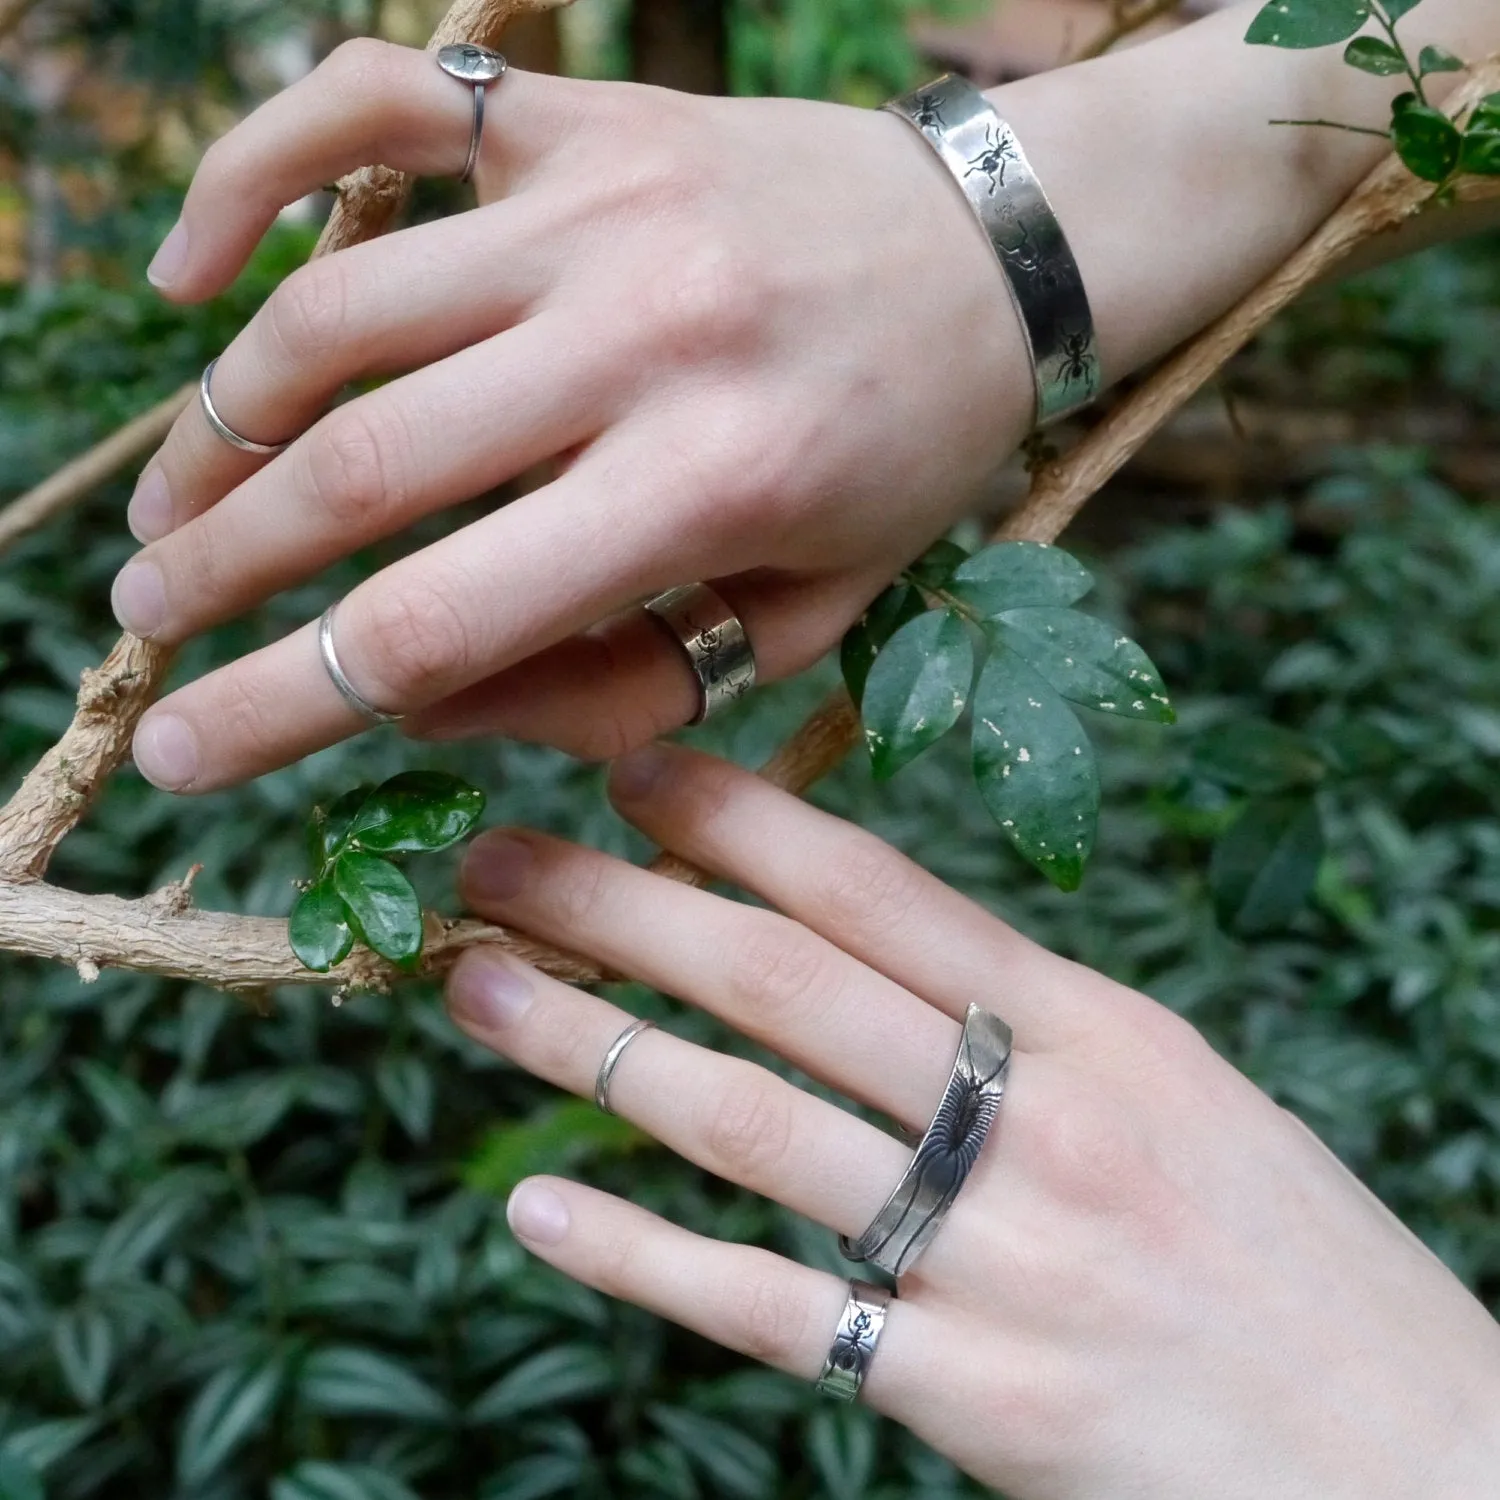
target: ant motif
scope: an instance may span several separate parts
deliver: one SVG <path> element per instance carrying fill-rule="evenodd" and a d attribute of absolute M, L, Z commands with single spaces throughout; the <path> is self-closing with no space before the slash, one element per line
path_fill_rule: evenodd
<path fill-rule="evenodd" d="M 922 93 L 916 97 L 913 116 L 915 123 L 923 130 L 941 129 L 944 125 L 939 104 L 930 94 Z"/>
<path fill-rule="evenodd" d="M 1064 335 L 1061 353 L 1060 372 L 1064 385 L 1071 385 L 1076 381 L 1091 383 L 1094 376 L 1095 358 L 1088 334 L 1075 332 Z"/>
<path fill-rule="evenodd" d="M 1041 290 L 1054 289 L 1058 283 L 1057 271 L 1045 253 L 1032 242 L 1027 226 L 1022 223 L 1019 239 L 1014 246 L 1000 246 L 1000 253 L 1008 267 Z"/>
<path fill-rule="evenodd" d="M 986 174 L 990 182 L 989 192 L 992 197 L 996 189 L 1005 187 L 1005 172 L 1008 165 L 1019 159 L 1015 138 L 1007 131 L 996 132 L 995 127 L 989 127 L 986 134 L 986 150 L 970 160 L 965 177 L 980 173 Z"/>

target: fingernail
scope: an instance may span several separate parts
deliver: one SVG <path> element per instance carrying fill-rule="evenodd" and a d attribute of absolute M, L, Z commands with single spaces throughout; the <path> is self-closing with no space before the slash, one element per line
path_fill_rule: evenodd
<path fill-rule="evenodd" d="M 170 231 L 146 269 L 146 277 L 151 284 L 160 289 L 168 289 L 178 277 L 186 264 L 189 247 L 187 232 L 179 219 Z"/>
<path fill-rule="evenodd" d="M 195 733 L 185 721 L 173 714 L 159 713 L 145 716 L 135 732 L 132 756 L 141 775 L 158 788 L 169 791 L 180 791 L 190 786 L 199 775 L 199 753 Z"/>
<path fill-rule="evenodd" d="M 507 1205 L 507 1219 L 512 1230 L 519 1239 L 542 1245 L 556 1245 L 565 1237 L 572 1223 L 566 1203 L 557 1192 L 541 1183 L 529 1180 L 521 1184 L 512 1192 Z"/>
<path fill-rule="evenodd" d="M 521 966 L 498 953 L 481 947 L 466 953 L 451 974 L 447 989 L 448 1006 L 456 1022 L 482 1030 L 498 1030 L 514 1025 L 530 1007 L 534 998 L 534 988 L 529 976 Z"/>
<path fill-rule="evenodd" d="M 154 542 L 167 535 L 172 527 L 172 511 L 170 491 L 165 475 L 159 465 L 153 463 L 140 476 L 127 510 L 127 523 L 134 537 L 143 544 Z"/>
<path fill-rule="evenodd" d="M 631 752 L 615 761 L 610 776 L 611 795 L 624 800 L 642 799 L 649 794 L 667 772 L 672 753 L 659 745 L 651 744 Z"/>
<path fill-rule="evenodd" d="M 149 639 L 165 624 L 166 604 L 164 585 L 160 570 L 150 562 L 131 561 L 117 576 L 112 589 L 112 605 L 117 621 L 124 630 L 143 639 Z"/>
<path fill-rule="evenodd" d="M 534 856 L 528 844 L 502 833 L 481 836 L 470 847 L 462 864 L 461 883 L 464 894 L 472 904 L 482 905 L 486 902 L 501 902 L 516 896 L 524 886 Z"/>

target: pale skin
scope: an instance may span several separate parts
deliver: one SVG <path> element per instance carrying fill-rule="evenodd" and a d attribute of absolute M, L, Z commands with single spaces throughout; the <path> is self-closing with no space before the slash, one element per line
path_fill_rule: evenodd
<path fill-rule="evenodd" d="M 1041 949 L 874 838 L 730 766 L 690 752 L 649 747 L 620 762 L 611 783 L 616 807 L 652 839 L 764 899 L 770 912 L 679 885 L 593 851 L 527 832 L 485 834 L 467 854 L 462 889 L 477 912 L 573 947 L 717 1016 L 831 1088 L 920 1133 L 942 1095 L 967 1004 L 978 996 L 1013 1026 L 1017 1048 L 998 1122 L 941 1231 L 893 1303 L 863 1396 L 982 1481 L 1029 1500 L 1482 1500 L 1500 1472 L 1500 1324 L 1305 1128 L 1214 1053 L 1191 1026 L 1148 998 Z M 762 1068 L 650 1030 L 625 1052 L 610 1089 L 613 1108 L 693 1163 L 848 1235 L 864 1230 L 911 1155 L 893 1136 Z M 845 1300 L 846 1282 L 763 1250 L 704 1239 L 580 1183 L 534 1177 L 515 1189 L 508 1215 L 523 1245 L 567 1274 L 806 1380 L 817 1377 Z M 466 954 L 449 981 L 449 1009 L 470 1035 L 557 1086 L 589 1097 L 600 1058 L 631 1016 L 490 949 Z"/>
<path fill-rule="evenodd" d="M 554 482 L 388 568 L 340 604 L 338 654 L 362 695 L 427 737 L 498 733 L 606 759 L 687 721 L 694 688 L 670 642 L 632 606 L 655 590 L 701 578 L 716 580 L 754 639 L 763 681 L 797 672 L 824 653 L 893 574 L 971 507 L 1031 422 L 1031 385 L 1021 335 L 992 256 L 950 178 L 905 125 L 889 115 L 803 101 L 709 99 L 515 73 L 493 90 L 477 179 L 480 208 L 323 259 L 292 276 L 220 358 L 213 392 L 225 420 L 251 439 L 298 441 L 270 463 L 228 447 L 191 407 L 143 473 L 129 516 L 145 547 L 116 581 L 116 613 L 135 634 L 173 642 L 240 613 L 356 548 L 550 460 L 565 460 Z M 1141 48 L 996 90 L 1068 230 L 1096 313 L 1105 377 L 1117 380 L 1201 327 L 1282 262 L 1382 153 L 1364 136 L 1271 128 L 1268 119 L 1318 115 L 1376 124 L 1400 82 L 1352 73 L 1333 49 L 1298 54 L 1243 45 L 1250 4 Z M 283 204 L 371 159 L 425 174 L 456 173 L 467 149 L 470 95 L 419 52 L 360 41 L 265 105 L 208 152 L 152 274 L 168 297 L 195 302 L 223 290 Z M 363 728 L 322 673 L 313 625 L 173 693 L 144 717 L 134 743 L 137 766 L 165 789 L 207 792 L 279 766 Z M 1500 46 L 1500 16 L 1491 0 L 1427 0 L 1407 23 L 1415 37 L 1474 58 Z M 396 379 L 330 412 L 345 383 L 376 372 Z M 1426 233 L 1458 233 L 1472 221 L 1446 214 Z"/>

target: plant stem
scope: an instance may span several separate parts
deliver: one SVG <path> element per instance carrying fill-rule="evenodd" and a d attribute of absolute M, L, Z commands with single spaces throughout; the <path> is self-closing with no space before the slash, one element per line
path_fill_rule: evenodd
<path fill-rule="evenodd" d="M 1294 126 L 1330 128 L 1348 132 L 1388 139 L 1389 132 L 1369 127 L 1361 127 L 1324 119 L 1273 119 L 1267 123 L 1277 126 Z"/>
<path fill-rule="evenodd" d="M 1412 62 L 1396 32 L 1396 24 L 1390 18 L 1383 4 L 1378 0 L 1371 0 L 1372 11 L 1387 34 L 1392 45 L 1399 54 L 1419 100 L 1424 106 L 1429 104 L 1421 77 Z"/>

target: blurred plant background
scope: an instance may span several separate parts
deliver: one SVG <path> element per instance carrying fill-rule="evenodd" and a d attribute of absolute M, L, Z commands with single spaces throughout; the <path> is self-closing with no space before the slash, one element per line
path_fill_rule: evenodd
<path fill-rule="evenodd" d="M 696 1229 L 838 1267 L 828 1235 L 679 1163 L 621 1123 L 555 1094 L 463 1040 L 424 989 L 335 1006 L 313 989 L 244 1000 L 114 972 L 86 986 L 71 971 L 0 958 L 0 1500 L 147 1494 L 211 1500 L 375 1500 L 643 1496 L 852 1500 L 975 1493 L 948 1465 L 862 1409 L 846 1410 L 528 1262 L 504 1227 L 504 1192 L 530 1170 L 573 1171 Z M 1490 1304 L 1500 1305 L 1500 518 L 1500 243 L 1476 241 L 1358 278 L 1301 306 L 1143 454 L 1069 540 L 1102 578 L 1102 610 L 1130 627 L 1169 677 L 1184 722 L 1172 732 L 1094 721 L 1106 791 L 1100 845 L 1081 894 L 1061 897 L 1013 857 L 982 809 L 958 744 L 941 747 L 880 789 L 857 758 L 817 791 L 818 802 L 865 822 L 1044 942 L 1148 990 L 1192 1019 L 1230 1059 L 1310 1123 Z M 311 245 L 318 205 L 289 213 L 233 292 L 203 310 L 170 310 L 140 276 L 205 141 L 352 31 L 423 38 L 437 5 L 243 0 L 39 0 L 0 61 L 0 503 L 197 372 Z M 598 771 L 519 745 L 417 748 L 385 730 L 235 792 L 182 804 L 123 773 L 54 866 L 63 884 L 137 895 L 201 862 L 204 905 L 284 915 L 303 867 L 301 824 L 312 802 L 409 766 L 442 766 L 487 788 L 492 823 L 520 820 L 638 856 L 645 852 L 606 808 Z M 583 0 L 562 22 L 517 40 L 533 62 L 583 73 L 730 79 L 735 86 L 873 102 L 917 74 L 905 0 L 739 0 L 731 6 Z M 113 641 L 107 583 L 128 552 L 124 479 L 0 558 L 0 791 L 8 791 L 68 720 L 77 678 Z M 1246 908 L 1210 888 L 1210 848 L 1243 799 L 1293 795 L 1318 807 L 1322 836 L 1280 849 L 1311 898 Z M 192 645 L 178 671 L 188 677 L 297 625 L 413 538 L 400 539 Z M 831 663 L 697 737 L 747 764 L 765 753 L 836 678 Z M 669 1000 L 632 991 L 624 1001 L 716 1046 L 744 1046 Z M 448 905 L 451 858 L 416 871 L 431 902 Z M 1246 763 L 1226 766 L 1223 727 L 1251 719 Z M 418 212 L 459 206 L 450 186 L 431 184 Z"/>

